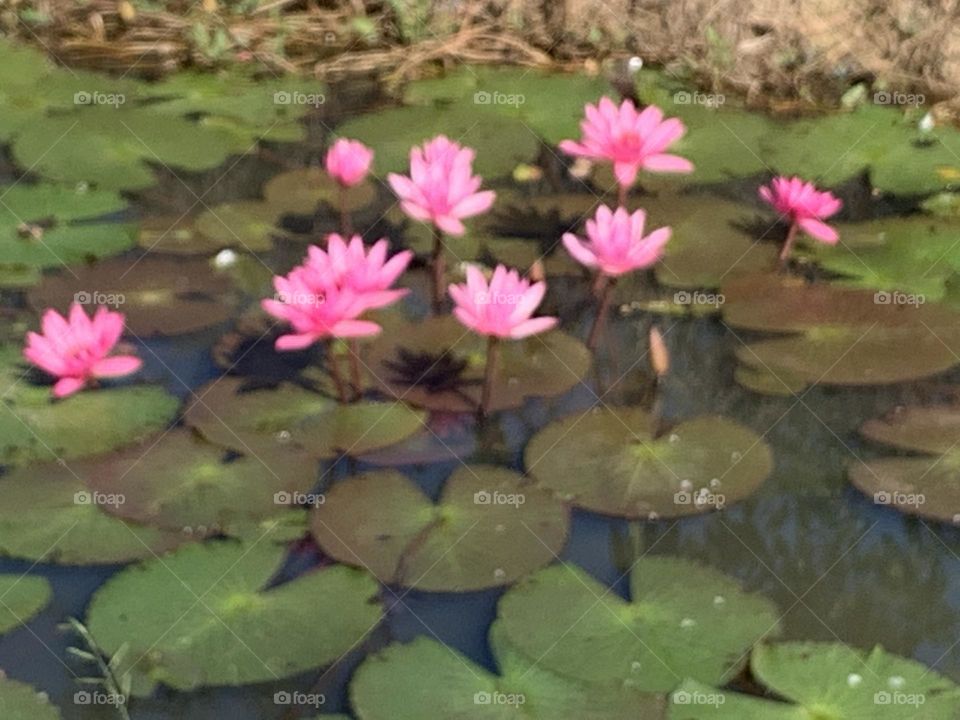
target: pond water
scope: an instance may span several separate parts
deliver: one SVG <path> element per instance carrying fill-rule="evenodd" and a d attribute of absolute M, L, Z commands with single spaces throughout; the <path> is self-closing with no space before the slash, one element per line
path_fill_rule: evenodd
<path fill-rule="evenodd" d="M 757 393 L 737 381 L 750 348 L 769 335 L 727 317 L 722 297 L 714 313 L 677 312 L 675 292 L 691 292 L 695 284 L 669 286 L 651 272 L 622 285 L 600 346 L 588 371 L 558 368 L 573 375 L 562 393 L 530 398 L 479 421 L 470 413 L 434 412 L 413 439 L 355 457 L 322 458 L 314 492 L 325 492 L 361 472 L 396 467 L 433 499 L 462 464 L 495 464 L 521 472 L 530 470 L 524 451 L 531 439 L 553 421 L 592 409 L 651 404 L 654 393 L 669 427 L 699 416 L 720 415 L 750 429 L 772 451 L 772 471 L 753 493 L 717 513 L 631 520 L 574 508 L 568 538 L 555 559 L 577 565 L 627 598 L 629 569 L 642 557 L 685 557 L 725 573 L 775 604 L 784 639 L 841 642 L 868 649 L 878 644 L 960 683 L 960 530 L 946 523 L 900 513 L 851 486 L 848 469 L 893 453 L 858 434 L 861 425 L 900 406 L 939 404 L 952 398 L 960 370 L 916 370 L 917 379 L 878 386 L 805 382 L 785 395 Z M 321 203 L 316 211 L 275 213 L 263 230 L 236 220 L 243 233 L 277 238 L 252 254 L 230 241 L 242 256 L 226 285 L 206 259 L 216 254 L 165 254 L 133 248 L 92 264 L 107 271 L 54 287 L 66 270 L 50 267 L 47 278 L 33 289 L 4 291 L 4 307 L 27 313 L 49 305 L 62 310 L 77 287 L 107 293 L 128 287 L 118 268 L 137 266 L 130 289 L 160 278 L 196 275 L 188 293 L 215 295 L 208 304 L 174 306 L 162 297 L 155 317 L 133 308 L 144 331 L 133 343 L 145 364 L 137 382 L 159 384 L 188 405 L 228 368 L 256 388 L 268 388 L 279 380 L 309 377 L 320 356 L 314 352 L 281 359 L 271 348 L 276 335 L 251 312 L 269 292 L 269 272 L 285 272 L 301 259 L 307 245 L 340 226 L 335 207 Z M 268 683 L 180 692 L 164 688 L 131 703 L 134 718 L 289 718 L 350 711 L 347 689 L 352 671 L 365 656 L 390 644 L 426 635 L 494 672 L 496 667 L 487 637 L 505 587 L 460 593 L 381 587 L 386 620 L 332 671 L 311 670 Z M 156 166 L 157 185 L 129 195 L 129 207 L 112 214 L 111 222 L 196 215 L 229 202 L 261 199 L 265 183 L 281 173 L 319 163 L 330 136 L 351 118 L 388 125 L 398 121 L 374 84 L 328 88 L 323 105 L 303 121 L 308 134 L 297 142 L 278 143 L 200 173 Z M 559 234 L 593 212 L 599 185 L 568 177 L 556 152 L 540 148 L 543 177 L 530 183 L 492 174 L 488 182 L 501 196 L 484 234 L 511 239 L 500 256 L 528 261 L 544 250 L 550 288 L 540 313 L 557 316 L 564 331 L 585 341 L 596 310 L 589 279 L 564 259 Z M 113 708 L 78 705 L 76 676 L 92 672 L 67 651 L 78 639 L 57 626 L 68 617 L 85 618 L 93 593 L 122 568 L 122 564 L 83 566 L 4 558 L 0 573 L 41 575 L 53 585 L 52 601 L 27 625 L 0 636 L 0 669 L 46 692 L 65 718 L 117 717 Z M 697 251 L 715 239 L 725 253 L 738 252 L 729 238 L 729 206 L 740 207 L 748 251 L 755 241 L 775 254 L 785 229 L 771 226 L 755 190 L 770 177 L 745 150 L 738 178 L 694 187 L 651 178 L 629 202 L 669 218 Z M 873 192 L 856 176 L 835 190 L 847 202 L 843 227 L 914 217 L 927 186 L 914 193 Z M 417 234 L 390 210 L 393 198 L 382 179 L 351 220 L 369 242 L 387 234 L 399 247 Z M 428 269 L 420 263 L 399 283 L 415 291 L 382 320 L 389 334 L 402 314 L 419 322 L 430 316 Z M 290 577 L 330 560 L 306 537 L 291 540 L 283 576 Z M 655 388 L 647 354 L 649 330 L 656 324 L 670 349 L 670 374 Z M 811 249 L 802 256 L 794 274 L 825 285 L 834 278 Z M 925 350 L 905 336 L 899 346 L 885 349 L 898 366 L 922 365 Z M 564 458 L 590 457 L 596 450 L 589 436 L 573 431 L 562 439 Z M 320 708 L 277 706 L 277 692 L 324 695 Z M 731 117 L 727 144 L 755 133 L 752 115 Z M 403 130 L 378 147 L 378 160 L 410 148 Z M 448 243 L 452 263 L 485 255 L 467 250 L 469 239 Z M 478 160 L 491 140 L 467 130 L 461 142 L 478 147 Z M 829 302 L 815 310 L 823 327 L 836 327 Z M 639 305 L 656 297 L 674 308 L 659 314 Z M 8 162 L 2 184 L 17 182 L 17 165 Z M 183 322 L 199 315 L 210 321 L 183 333 Z M 814 380 L 832 371 L 835 363 L 813 364 Z M 716 274 L 712 259 L 689 272 Z M 333 613 L 315 620 L 335 627 L 341 620 Z M 723 293 L 728 277 L 703 289 Z M 369 397 L 387 397 L 382 385 L 369 389 Z M 291 197 L 299 187 L 296 181 L 278 193 Z M 576 116 L 583 102 L 570 93 Z M 442 116 L 429 129 L 444 130 Z"/>

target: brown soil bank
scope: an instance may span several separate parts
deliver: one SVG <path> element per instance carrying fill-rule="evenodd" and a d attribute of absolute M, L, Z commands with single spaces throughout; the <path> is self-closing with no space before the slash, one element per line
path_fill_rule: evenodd
<path fill-rule="evenodd" d="M 835 104 L 847 89 L 864 80 L 878 88 L 923 94 L 935 102 L 960 95 L 960 0 L 625 0 L 339 0 L 89 0 L 0 0 L 0 21 L 6 33 L 40 45 L 66 64 L 156 77 L 184 66 L 214 67 L 238 61 L 260 62 L 275 70 L 331 76 L 378 72 L 399 79 L 414 75 L 427 63 L 500 62 L 534 65 L 567 65 L 640 55 L 645 61 L 664 65 L 711 89 L 737 91 L 759 104 Z"/>

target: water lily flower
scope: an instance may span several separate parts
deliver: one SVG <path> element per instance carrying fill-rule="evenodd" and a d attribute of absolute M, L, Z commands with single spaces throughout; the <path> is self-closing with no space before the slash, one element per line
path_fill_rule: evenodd
<path fill-rule="evenodd" d="M 468 328 L 488 338 L 486 372 L 479 412 L 484 415 L 488 411 L 498 358 L 499 341 L 503 339 L 521 339 L 550 330 L 557 325 L 558 319 L 554 317 L 531 317 L 544 298 L 546 290 L 546 282 L 535 282 L 522 278 L 516 270 L 508 270 L 504 265 L 498 265 L 488 283 L 481 270 L 475 266 L 469 264 L 466 268 L 466 284 L 450 284 L 448 291 L 455 304 L 453 312 L 457 319 Z"/>
<path fill-rule="evenodd" d="M 308 250 L 307 268 L 341 287 L 349 288 L 359 296 L 366 309 L 376 309 L 388 306 L 406 295 L 409 291 L 405 289 L 393 289 L 392 285 L 407 268 L 413 257 L 412 251 L 407 250 L 397 253 L 387 260 L 389 241 L 384 237 L 367 249 L 360 235 L 353 235 L 348 242 L 336 233 L 328 235 L 326 251 L 316 246 L 311 246 Z"/>
<path fill-rule="evenodd" d="M 123 333 L 126 318 L 122 313 L 110 311 L 100 306 L 91 319 L 79 303 L 73 303 L 66 318 L 52 309 L 46 310 L 42 317 L 41 327 L 42 333 L 27 332 L 23 356 L 27 361 L 58 379 L 52 390 L 53 397 L 62 398 L 77 392 L 97 379 L 122 377 L 138 370 L 142 364 L 141 359 L 131 355 L 110 355 Z"/>
<path fill-rule="evenodd" d="M 842 207 L 842 201 L 828 191 L 819 191 L 812 183 L 803 181 L 800 177 L 787 178 L 782 176 L 773 179 L 770 185 L 759 187 L 759 195 L 779 213 L 787 217 L 791 223 L 788 235 L 780 256 L 781 265 L 786 263 L 796 241 L 799 228 L 820 242 L 832 245 L 837 243 L 839 236 L 835 229 L 826 224 L 823 220 L 837 213 Z"/>
<path fill-rule="evenodd" d="M 359 184 L 365 180 L 370 170 L 374 155 L 374 151 L 359 141 L 340 138 L 328 150 L 325 157 L 325 170 L 340 186 L 349 188 Z"/>
<path fill-rule="evenodd" d="M 465 231 L 462 219 L 486 212 L 496 199 L 494 191 L 479 191 L 482 178 L 473 174 L 472 164 L 476 154 L 472 149 L 462 147 L 441 134 L 419 147 L 414 147 L 410 153 L 410 177 L 394 173 L 388 174 L 388 181 L 400 200 L 402 210 L 412 219 L 431 223 L 434 227 L 433 267 L 434 273 L 434 304 L 439 305 L 443 298 L 444 262 L 444 249 L 442 233 L 460 237 Z"/>
<path fill-rule="evenodd" d="M 570 155 L 611 162 L 620 188 L 621 205 L 625 204 L 626 191 L 635 182 L 638 171 L 688 173 L 695 169 L 691 162 L 680 156 L 664 153 L 669 146 L 684 135 L 686 129 L 682 121 L 676 118 L 664 119 L 662 110 L 651 104 L 639 112 L 631 100 L 624 100 L 619 107 L 608 97 L 603 97 L 596 106 L 589 104 L 585 106 L 585 120 L 581 121 L 582 137 L 580 141 L 564 140 L 559 145 L 560 149 Z"/>
<path fill-rule="evenodd" d="M 564 234 L 562 240 L 569 253 L 580 263 L 610 277 L 617 277 L 637 269 L 648 268 L 657 262 L 662 256 L 664 247 L 671 237 L 671 230 L 668 226 L 657 229 L 645 236 L 646 213 L 640 209 L 631 214 L 621 206 L 615 212 L 606 206 L 599 206 L 594 219 L 586 221 L 586 242 L 570 232 Z"/>
<path fill-rule="evenodd" d="M 564 234 L 562 240 L 568 251 L 580 263 L 591 268 L 596 268 L 598 273 L 596 286 L 600 294 L 600 305 L 589 335 L 588 345 L 591 349 L 595 346 L 611 302 L 614 283 L 618 277 L 634 270 L 651 267 L 662 257 L 664 247 L 671 237 L 671 229 L 667 227 L 660 228 L 645 236 L 646 213 L 640 209 L 631 214 L 621 206 L 615 212 L 606 206 L 600 206 L 594 218 L 586 222 L 587 241 L 582 240 L 572 233 Z"/>

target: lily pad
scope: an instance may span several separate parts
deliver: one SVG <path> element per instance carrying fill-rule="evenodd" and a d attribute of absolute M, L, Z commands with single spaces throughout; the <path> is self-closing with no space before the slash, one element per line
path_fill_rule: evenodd
<path fill-rule="evenodd" d="M 0 633 L 5 633 L 27 623 L 42 610 L 49 602 L 52 595 L 52 590 L 48 581 L 42 577 L 27 575 L 0 575 Z M 2 709 L 2 700 L 0 700 L 0 709 Z"/>
<path fill-rule="evenodd" d="M 539 144 L 536 134 L 521 121 L 470 103 L 459 103 L 440 108 L 429 106 L 409 106 L 356 117 L 338 126 L 338 135 L 359 140 L 372 147 L 376 154 L 376 167 L 381 174 L 408 171 L 410 148 L 441 133 L 476 151 L 474 169 L 479 175 L 489 178 L 508 175 L 518 163 L 529 161 L 536 156 Z"/>
<path fill-rule="evenodd" d="M 374 376 L 385 391 L 408 403 L 433 410 L 464 412 L 475 411 L 479 404 L 486 361 L 485 340 L 460 325 L 452 316 L 442 316 L 415 323 L 400 320 L 384 324 L 385 332 L 369 346 L 368 363 Z M 581 382 L 590 367 L 591 355 L 583 343 L 562 332 L 555 331 L 520 341 L 502 342 L 499 370 L 493 388 L 490 407 L 497 410 L 518 407 L 529 397 L 547 397 L 562 394 Z"/>
<path fill-rule="evenodd" d="M 32 384 L 14 362 L 15 352 L 0 348 L 0 375 L 8 389 L 0 400 L 0 464 L 19 463 L 31 460 L 70 459 L 104 452 L 138 441 L 163 428 L 175 417 L 179 401 L 160 387 L 136 386 L 85 391 L 59 401 L 52 401 L 49 388 Z"/>
<path fill-rule="evenodd" d="M 51 704 L 46 693 L 38 691 L 25 683 L 0 676 L 0 715 L 7 720 L 61 720 L 62 716 L 59 710 Z"/>
<path fill-rule="evenodd" d="M 154 556 L 172 549 L 188 538 L 184 534 L 162 531 L 126 522 L 106 513 L 102 505 L 119 502 L 119 498 L 95 495 L 70 471 L 75 464 L 45 463 L 14 470 L 2 478 L 4 502 L 0 508 L 0 554 L 45 563 L 70 565 L 113 564 Z"/>
<path fill-rule="evenodd" d="M 90 106 L 73 113 L 53 114 L 19 128 L 13 143 L 13 154 L 18 164 L 52 180 L 69 184 L 89 182 L 104 190 L 134 190 L 146 188 L 156 182 L 152 166 L 169 167 L 173 172 L 206 170 L 221 164 L 231 153 L 238 152 L 236 137 L 229 131 L 131 105 L 116 107 L 102 105 Z"/>
<path fill-rule="evenodd" d="M 196 219 L 195 227 L 207 240 L 222 247 L 238 247 L 251 252 L 260 252 L 270 250 L 273 237 L 282 234 L 277 225 L 282 210 L 267 202 L 246 200 L 228 202 L 209 208 Z"/>
<path fill-rule="evenodd" d="M 341 201 L 340 186 L 332 180 L 326 172 L 318 168 L 304 168 L 277 174 L 265 184 L 263 191 L 266 203 L 287 213 L 306 214 L 312 213 L 322 201 L 339 211 Z M 368 180 L 344 191 L 342 196 L 346 203 L 346 209 L 350 211 L 360 210 L 372 202 L 377 192 L 374 183 Z"/>
<path fill-rule="evenodd" d="M 127 330 L 137 336 L 174 335 L 195 332 L 224 322 L 230 318 L 239 302 L 239 297 L 232 291 L 234 282 L 227 272 L 217 271 L 207 260 L 145 256 L 134 264 L 129 261 L 116 259 L 46 277 L 42 283 L 29 294 L 30 302 L 38 312 L 45 307 L 66 308 L 75 300 L 93 305 L 112 305 L 125 314 Z"/>
<path fill-rule="evenodd" d="M 756 359 L 752 353 L 752 347 L 738 347 L 737 356 L 741 362 L 734 371 L 734 379 L 742 386 L 759 394 L 774 396 L 791 397 L 804 390 L 810 384 L 801 376 L 780 368 L 774 370 L 759 363 L 752 364 Z"/>
<path fill-rule="evenodd" d="M 537 573 L 507 592 L 499 602 L 498 617 L 507 642 L 543 669 L 581 682 L 601 684 L 618 681 L 647 692 L 665 692 L 675 688 L 684 677 L 721 684 L 740 673 L 754 644 L 779 632 L 777 608 L 764 597 L 744 592 L 733 578 L 691 561 L 667 557 L 643 557 L 630 573 L 630 601 L 623 599 L 573 565 L 555 565 Z"/>
<path fill-rule="evenodd" d="M 465 592 L 505 585 L 552 561 L 563 548 L 569 527 L 568 510 L 546 492 L 525 484 L 522 477 L 507 469 L 490 466 L 462 466 L 449 478 L 436 505 L 412 482 L 394 470 L 372 472 L 335 484 L 326 496 L 326 502 L 313 511 L 312 534 L 327 554 L 341 562 L 366 567 L 384 583 L 413 587 L 420 590 Z"/>
<path fill-rule="evenodd" d="M 551 423 L 532 438 L 525 452 L 526 467 L 542 487 L 548 488 L 578 507 L 610 515 L 633 518 L 685 516 L 723 508 L 747 497 L 757 490 L 773 469 L 771 449 L 757 434 L 733 421 L 717 416 L 706 416 L 682 422 L 660 438 L 651 437 L 651 418 L 642 408 L 615 408 L 590 411 Z"/>
<path fill-rule="evenodd" d="M 2 258 L 4 284 L 9 286 L 28 285 L 36 278 L 27 271 L 77 263 L 122 252 L 134 245 L 134 228 L 130 224 L 112 221 L 91 222 L 95 219 L 125 208 L 125 202 L 118 194 L 79 188 L 72 189 L 45 184 L 30 185 L 20 184 L 0 190 L 3 200 L 0 210 L 0 254 Z M 20 280 L 12 273 L 18 269 L 21 275 Z"/>
<path fill-rule="evenodd" d="M 657 719 L 663 717 L 662 699 L 609 683 L 607 687 L 592 687 L 560 677 L 528 661 L 524 661 L 498 641 L 499 628 L 495 624 L 491 631 L 492 643 L 501 670 L 498 676 L 430 638 L 419 637 L 407 645 L 394 644 L 368 659 L 358 669 L 350 686 L 351 702 L 359 720 L 419 720 L 434 716 L 441 707 L 446 717 L 464 720 L 551 720 L 562 717 L 595 720 Z"/>
<path fill-rule="evenodd" d="M 364 401 L 343 405 L 326 396 L 287 384 L 271 389 L 241 391 L 242 379 L 223 378 L 197 391 L 199 400 L 187 407 L 184 420 L 210 441 L 240 452 L 269 455 L 290 448 L 301 449 L 316 459 L 328 459 L 343 454 L 356 456 L 400 442 L 423 427 L 424 415 L 399 403 Z"/>
<path fill-rule="evenodd" d="M 87 627 L 108 654 L 127 646 L 118 672 L 121 676 L 131 672 L 180 690 L 271 681 L 332 663 L 361 643 L 382 617 L 374 579 L 362 572 L 339 565 L 312 571 L 275 587 L 268 584 L 282 563 L 285 548 L 264 543 L 246 545 L 232 541 L 189 545 L 166 557 L 155 559 L 117 574 L 96 592 L 89 607 Z"/>
<path fill-rule="evenodd" d="M 195 218 L 178 214 L 146 217 L 142 220 L 137 245 L 147 252 L 180 255 L 212 255 L 225 246 L 218 239 L 211 239 L 199 232 L 195 225 Z"/>
<path fill-rule="evenodd" d="M 195 438 L 188 431 L 173 431 L 147 444 L 148 451 L 138 447 L 84 463 L 81 470 L 73 469 L 91 489 L 106 495 L 123 495 L 125 502 L 106 507 L 111 512 L 124 518 L 164 529 L 175 530 L 191 528 L 195 534 L 226 532 L 231 527 L 245 527 L 274 519 L 279 510 L 292 504 L 300 497 L 305 497 L 316 482 L 316 463 L 305 455 L 289 451 L 271 456 L 240 457 L 225 461 L 223 449 Z"/>
<path fill-rule="evenodd" d="M 751 662 L 754 677 L 787 702 L 774 701 L 717 689 L 688 680 L 671 694 L 670 720 L 700 720 L 707 717 L 719 720 L 800 720 L 804 718 L 869 718 L 879 720 L 949 720 L 954 718 L 960 698 L 960 687 L 918 662 L 890 654 L 878 647 L 868 652 L 838 643 L 791 642 L 759 646 L 754 651 Z"/>

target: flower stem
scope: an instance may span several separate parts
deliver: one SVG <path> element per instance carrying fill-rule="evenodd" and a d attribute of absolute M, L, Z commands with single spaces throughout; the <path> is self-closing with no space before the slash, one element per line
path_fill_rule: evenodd
<path fill-rule="evenodd" d="M 797 239 L 799 229 L 797 223 L 794 221 L 791 225 L 779 257 L 779 269 L 782 271 L 786 267 Z"/>
<path fill-rule="evenodd" d="M 340 219 L 341 231 L 346 239 L 352 234 L 352 224 L 350 214 L 347 205 L 346 188 L 342 184 L 339 188 L 339 197 Z"/>
<path fill-rule="evenodd" d="M 334 349 L 335 341 L 332 339 L 327 342 L 326 355 L 327 366 L 328 372 L 335 386 L 339 401 L 342 403 L 348 403 L 348 398 L 345 385 L 339 367 Z"/>
<path fill-rule="evenodd" d="M 446 273 L 445 268 L 445 257 L 443 236 L 440 228 L 434 227 L 434 243 L 432 255 L 433 281 L 433 304 L 435 312 L 439 312 L 442 308 L 444 297 L 444 290 L 443 286 Z"/>
<path fill-rule="evenodd" d="M 499 338 L 492 335 L 488 336 L 486 366 L 479 412 L 482 418 L 488 415 L 492 396 L 493 384 L 495 380 L 499 362 L 500 351 Z"/>
<path fill-rule="evenodd" d="M 623 184 L 618 184 L 618 206 L 626 208 L 627 205 L 628 193 L 629 188 Z"/>
<path fill-rule="evenodd" d="M 587 348 L 594 351 L 605 323 L 605 319 L 610 307 L 612 300 L 615 279 L 604 276 L 602 287 L 600 290 L 600 304 L 588 337 Z"/>
<path fill-rule="evenodd" d="M 355 338 L 351 338 L 348 344 L 350 360 L 351 384 L 355 398 L 359 398 L 363 395 L 360 361 L 360 350 L 359 341 Z"/>

